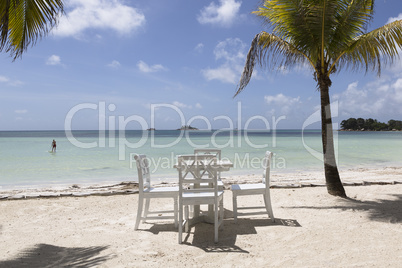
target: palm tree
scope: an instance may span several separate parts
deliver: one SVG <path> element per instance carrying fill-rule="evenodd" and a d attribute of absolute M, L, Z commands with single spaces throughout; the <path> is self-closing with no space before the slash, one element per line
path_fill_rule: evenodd
<path fill-rule="evenodd" d="M 63 0 L 0 0 L 0 31 L 1 35 L 0 44 L 0 51 L 4 50 L 10 53 L 14 60 L 22 55 L 27 49 L 29 45 L 34 45 L 38 39 L 40 39 L 46 35 L 50 31 L 53 26 L 57 24 L 58 18 L 64 11 Z"/>
<path fill-rule="evenodd" d="M 263 18 L 266 23 L 272 27 L 272 33 L 261 32 L 253 38 L 244 69 L 235 96 L 241 92 L 250 81 L 255 64 L 265 65 L 274 69 L 280 67 L 289 67 L 301 64 L 308 65 L 313 72 L 321 98 L 321 122 L 325 177 L 328 193 L 336 196 L 347 197 L 340 179 L 334 152 L 333 131 L 331 115 L 329 90 L 331 83 L 330 75 L 339 72 L 342 68 L 374 70 L 380 75 L 382 63 L 392 62 L 394 58 L 398 56 L 398 48 L 402 48 L 402 20 L 396 21 L 369 32 L 365 31 L 373 15 L 375 0 L 265 0 L 260 8 L 252 13 Z"/>

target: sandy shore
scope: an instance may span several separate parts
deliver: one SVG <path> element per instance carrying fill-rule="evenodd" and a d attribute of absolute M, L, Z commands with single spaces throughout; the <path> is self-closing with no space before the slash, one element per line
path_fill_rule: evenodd
<path fill-rule="evenodd" d="M 99 195 L 103 196 L 138 193 L 138 184 L 135 180 L 116 183 L 82 184 L 66 185 L 55 185 L 46 187 L 34 186 L 19 186 L 15 188 L 5 189 L 0 188 L 0 200 L 35 198 L 63 197 L 68 196 L 79 197 L 93 195 Z M 402 167 L 394 167 L 362 168 L 340 170 L 341 179 L 345 186 L 354 186 L 376 184 L 389 184 L 402 183 Z M 271 178 L 271 184 L 272 188 L 292 188 L 321 186 L 325 185 L 324 171 L 304 171 L 289 173 L 280 173 L 273 170 Z M 256 172 L 245 175 L 234 175 L 231 173 L 223 173 L 223 180 L 228 190 L 231 184 L 236 183 L 254 183 L 261 180 L 262 174 Z M 156 180 L 154 178 L 152 182 L 155 186 L 161 186 L 178 185 L 170 181 Z"/>
<path fill-rule="evenodd" d="M 372 181 L 393 181 L 398 183 L 391 185 L 367 184 L 363 186 L 345 186 L 349 200 L 327 195 L 325 187 L 280 188 L 271 190 L 273 209 L 277 221 L 273 223 L 263 215 L 250 218 L 240 218 L 237 224 L 233 222 L 231 191 L 225 191 L 225 219 L 224 226 L 219 235 L 219 244 L 213 243 L 213 225 L 202 223 L 193 226 L 190 233 L 183 236 L 185 243 L 179 246 L 177 230 L 171 221 L 159 221 L 140 224 L 140 230 L 134 232 L 134 227 L 138 198 L 138 194 L 126 194 L 103 196 L 36 198 L 0 201 L 0 267 L 184 267 L 247 267 L 252 265 L 258 267 L 399 267 L 402 261 L 402 189 L 400 168 L 385 169 L 379 174 L 372 170 L 354 171 L 343 176 L 347 181 L 358 182 L 365 180 L 372 174 Z M 262 205 L 262 197 L 255 196 L 250 198 L 239 198 L 239 205 Z M 154 200 L 151 205 L 160 209 L 169 208 L 173 205 L 163 200 Z M 234 181 L 240 178 L 228 178 Z"/>

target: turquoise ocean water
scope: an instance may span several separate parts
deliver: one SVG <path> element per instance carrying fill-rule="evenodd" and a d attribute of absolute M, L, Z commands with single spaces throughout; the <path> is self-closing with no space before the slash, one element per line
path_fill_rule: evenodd
<path fill-rule="evenodd" d="M 257 173 L 260 168 L 260 160 L 267 149 L 274 152 L 273 166 L 274 172 L 320 171 L 323 167 L 320 154 L 321 150 L 321 133 L 317 130 L 292 130 L 262 131 L 174 131 L 170 130 L 142 131 L 131 130 L 122 132 L 74 131 L 69 136 L 63 131 L 0 131 L 0 189 L 8 189 L 26 187 L 39 187 L 52 185 L 87 184 L 105 183 L 137 180 L 135 164 L 132 160 L 132 153 L 146 154 L 151 159 L 153 178 L 160 181 L 177 181 L 177 172 L 173 167 L 177 155 L 192 153 L 194 148 L 209 147 L 219 147 L 222 151 L 222 157 L 230 159 L 236 166 L 224 176 Z M 341 170 L 360 167 L 373 168 L 385 166 L 402 166 L 402 132 L 335 132 L 335 145 L 337 149 L 338 165 Z M 51 153 L 51 143 L 54 138 L 57 143 L 57 153 Z"/>

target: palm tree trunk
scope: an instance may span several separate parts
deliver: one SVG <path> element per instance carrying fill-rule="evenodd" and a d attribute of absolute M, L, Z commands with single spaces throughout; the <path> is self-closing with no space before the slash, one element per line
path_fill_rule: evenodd
<path fill-rule="evenodd" d="M 333 130 L 331 112 L 330 105 L 329 88 L 329 84 L 324 81 L 319 81 L 322 83 L 318 83 L 320 88 L 321 102 L 321 119 L 322 139 L 324 159 L 324 165 L 326 184 L 328 193 L 335 196 L 346 197 L 346 194 L 340 178 L 335 157 L 334 143 L 333 136 Z"/>

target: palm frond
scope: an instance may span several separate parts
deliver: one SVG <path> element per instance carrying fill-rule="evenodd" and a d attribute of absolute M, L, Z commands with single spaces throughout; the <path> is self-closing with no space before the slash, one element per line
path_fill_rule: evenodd
<path fill-rule="evenodd" d="M 0 32 L 1 36 L 0 43 L 0 51 L 1 51 L 5 48 L 8 43 L 9 20 L 10 1 L 0 1 Z"/>
<path fill-rule="evenodd" d="M 402 20 L 398 20 L 383 26 L 363 35 L 356 37 L 354 41 L 339 58 L 339 65 L 346 65 L 346 67 L 358 69 L 364 67 L 368 71 L 369 69 L 376 70 L 379 76 L 381 72 L 382 63 L 387 64 L 388 62 L 392 63 L 395 58 L 398 57 L 398 49 L 402 49 Z"/>
<path fill-rule="evenodd" d="M 368 33 L 366 29 L 373 16 L 375 0 L 265 0 L 263 6 L 253 13 L 264 19 L 272 28 L 272 34 L 261 32 L 254 37 L 247 58 L 246 62 L 235 96 L 239 94 L 247 85 L 251 78 L 255 64 L 268 65 L 275 67 L 288 67 L 300 63 L 308 62 L 313 69 L 315 77 L 321 78 L 330 83 L 329 77 L 331 73 L 338 72 L 343 68 L 358 69 L 362 68 L 376 70 L 380 74 L 382 64 L 391 62 L 395 59 L 402 48 L 402 21 L 393 22 Z"/>
<path fill-rule="evenodd" d="M 337 13 L 338 6 L 335 1 L 325 1 L 325 5 L 321 5 L 317 0 L 304 1 L 298 0 L 271 0 L 265 2 L 263 7 L 260 7 L 258 11 L 253 12 L 270 23 L 273 27 L 273 34 L 292 44 L 298 51 L 302 52 L 309 57 L 311 61 L 315 62 L 323 57 L 323 52 L 330 38 L 329 34 L 334 27 L 334 17 Z"/>
<path fill-rule="evenodd" d="M 293 66 L 297 63 L 303 63 L 307 60 L 314 69 L 314 65 L 304 53 L 300 51 L 292 44 L 272 34 L 265 32 L 261 32 L 253 38 L 246 60 L 245 66 L 234 97 L 238 95 L 249 83 L 253 73 L 254 67 L 257 63 L 260 65 L 268 65 L 273 68 L 278 67 L 284 67 Z"/>
<path fill-rule="evenodd" d="M 247 86 L 252 76 L 253 71 L 255 64 L 258 44 L 259 36 L 261 34 L 257 34 L 252 41 L 249 51 L 247 55 L 246 62 L 240 80 L 237 91 L 236 92 L 234 96 L 235 97 Z"/>
<path fill-rule="evenodd" d="M 330 35 L 330 39 L 326 49 L 331 58 L 335 58 L 342 52 L 349 47 L 350 44 L 354 41 L 357 36 L 364 34 L 369 23 L 372 19 L 373 13 L 373 7 L 374 1 L 370 0 L 362 1 L 351 1 L 346 0 L 340 1 L 334 20 L 335 22 L 334 27 Z"/>
<path fill-rule="evenodd" d="M 7 21 L 7 32 L 4 32 L 5 28 L 2 28 L 2 40 L 0 50 L 4 49 L 9 52 L 14 56 L 14 60 L 21 55 L 27 49 L 29 45 L 34 45 L 38 40 L 47 35 L 51 28 L 57 24 L 59 15 L 61 15 L 64 11 L 63 0 L 38 0 L 34 1 L 26 0 L 7 0 L 3 2 L 9 3 L 8 9 L 1 13 L 1 20 Z M 7 8 L 3 3 L 1 7 Z M 4 9 L 0 9 L 1 12 Z M 6 25 L 1 26 L 5 27 Z"/>
<path fill-rule="evenodd" d="M 271 0 L 269 1 L 265 1 L 264 6 L 260 7 L 258 11 L 252 12 L 268 22 L 273 28 L 272 34 L 284 40 L 288 41 L 292 40 L 292 44 L 301 51 L 308 51 L 309 44 L 315 44 L 319 41 L 318 36 L 311 24 L 311 11 L 303 1 L 285 0 Z"/>

